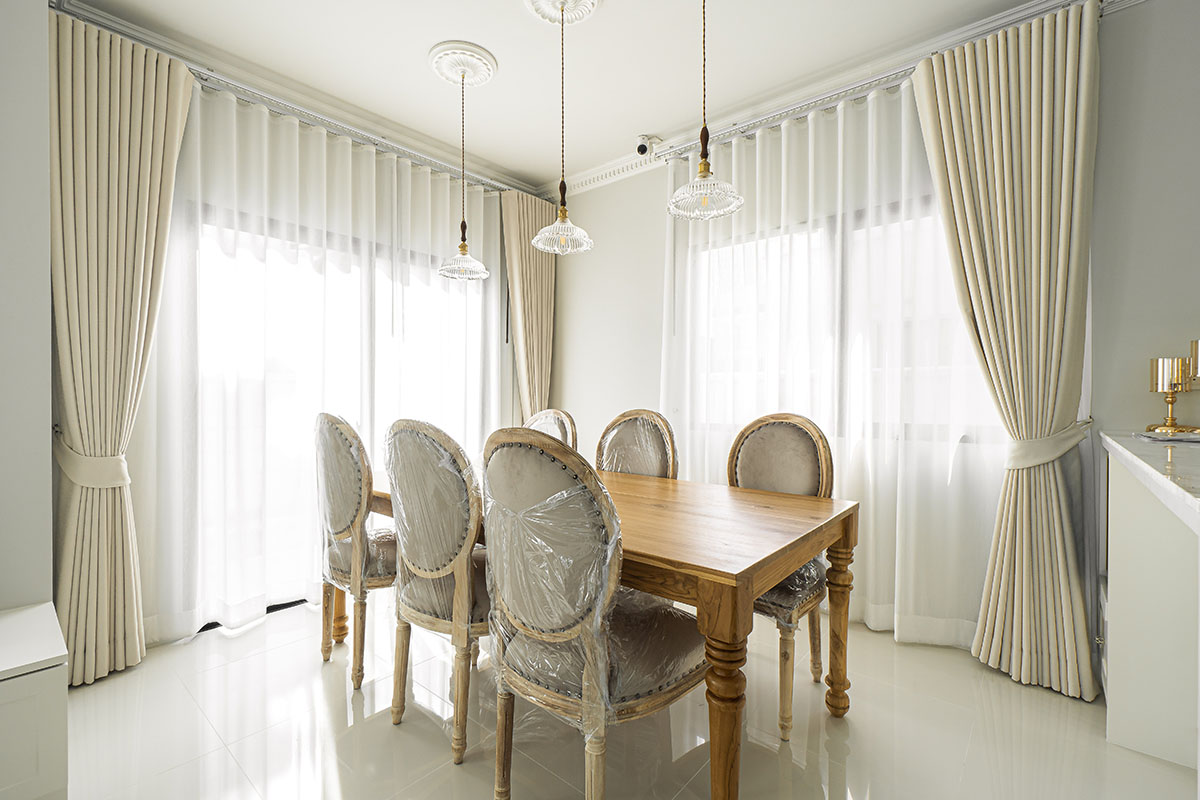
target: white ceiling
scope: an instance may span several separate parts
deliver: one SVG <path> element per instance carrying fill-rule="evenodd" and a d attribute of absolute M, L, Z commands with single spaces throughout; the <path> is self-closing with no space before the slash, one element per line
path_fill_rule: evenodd
<path fill-rule="evenodd" d="M 88 0 L 85 4 L 205 52 L 228 54 L 323 92 L 458 149 L 458 92 L 431 72 L 426 59 L 431 45 L 447 39 L 467 39 L 487 47 L 499 60 L 499 72 L 488 85 L 468 91 L 468 150 L 476 163 L 498 166 L 503 173 L 533 186 L 557 179 L 559 113 L 557 28 L 532 16 L 522 0 L 207 0 L 200 2 L 149 0 Z M 1019 0 L 712 0 L 708 4 L 709 122 L 726 121 L 767 99 L 1020 5 Z M 567 29 L 567 171 L 573 174 L 631 153 L 639 132 L 671 137 L 699 125 L 699 3 L 695 0 L 604 0 L 591 18 Z"/>

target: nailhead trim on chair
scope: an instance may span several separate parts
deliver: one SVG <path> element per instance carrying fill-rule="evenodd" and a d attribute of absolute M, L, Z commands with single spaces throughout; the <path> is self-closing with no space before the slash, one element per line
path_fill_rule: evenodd
<path fill-rule="evenodd" d="M 459 470 L 458 475 L 463 487 L 464 501 L 462 505 L 466 510 L 467 523 L 464 527 L 462 536 L 458 541 L 456 550 L 450 558 L 441 564 L 431 569 L 422 566 L 421 569 L 428 571 L 438 571 L 449 565 L 461 553 L 463 545 L 468 537 L 470 516 L 469 509 L 469 490 L 465 479 Z M 453 459 L 453 455 L 447 451 L 433 438 L 422 432 L 407 429 L 399 433 L 419 436 L 429 441 L 439 450 Z M 401 539 L 397 535 L 397 542 L 398 552 L 401 548 Z M 390 447 L 393 436 L 389 435 L 386 445 Z"/>
<path fill-rule="evenodd" d="M 593 606 L 589 606 L 582 614 L 569 624 L 555 629 L 545 629 L 534 626 L 521 621 L 520 624 L 538 633 L 549 634 L 559 633 L 577 625 L 592 611 Z M 550 460 L 554 463 L 559 464 L 564 471 L 568 470 L 567 465 L 556 458 L 552 454 L 548 454 L 541 448 L 536 448 L 539 454 Z M 499 445 L 501 447 L 511 447 L 535 449 L 533 445 L 517 442 L 510 442 Z M 602 526 L 604 531 L 603 545 L 607 548 L 610 542 L 607 527 Z M 602 519 L 602 516 L 598 508 L 593 508 L 589 516 Z M 572 471 L 568 473 L 574 481 L 583 486 L 576 473 Z"/>
<path fill-rule="evenodd" d="M 354 469 L 358 483 L 361 488 L 362 480 L 362 472 L 359 467 L 357 455 L 358 455 L 356 446 L 342 431 L 336 423 L 323 421 L 322 424 L 327 425 L 343 442 L 355 457 Z M 334 538 L 340 537 L 351 528 L 353 521 L 353 516 L 349 525 L 335 532 L 326 531 L 328 535 Z"/>

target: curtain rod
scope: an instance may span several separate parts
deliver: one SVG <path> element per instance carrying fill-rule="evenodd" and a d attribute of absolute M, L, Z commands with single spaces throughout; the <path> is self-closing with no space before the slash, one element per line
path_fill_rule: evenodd
<path fill-rule="evenodd" d="M 835 106 L 843 101 L 860 97 L 873 91 L 898 85 L 911 75 L 917 65 L 928 55 L 922 55 L 886 72 L 877 74 L 866 79 L 746 120 L 723 127 L 710 135 L 710 144 L 720 143 L 787 120 L 802 117 Z M 938 51 L 947 50 L 1076 5 L 1081 5 L 1084 0 L 1072 0 L 1065 2 L 1037 3 L 1030 4 L 1037 7 L 1013 17 L 1002 15 L 1005 19 L 972 32 L 970 37 L 956 43 L 938 47 Z M 699 149 L 698 141 L 689 141 L 675 146 L 654 151 L 654 158 L 665 161 L 684 157 Z M 1100 16 L 1132 6 L 1145 0 L 1105 0 L 1100 7 Z"/>
<path fill-rule="evenodd" d="M 274 112 L 295 117 L 306 123 L 346 137 L 356 142 L 396 154 L 435 171 L 456 176 L 461 174 L 460 167 L 405 147 L 352 125 L 344 123 L 275 95 L 255 88 L 243 82 L 199 64 L 158 43 L 149 42 L 145 38 L 127 30 L 117 30 L 104 19 L 91 13 L 85 8 L 78 8 L 63 0 L 48 0 L 48 7 L 55 11 L 139 44 L 155 52 L 161 52 L 184 63 L 201 85 L 228 91 L 244 100 L 264 105 Z M 498 191 L 522 190 L 488 177 L 466 170 L 466 183 Z"/>

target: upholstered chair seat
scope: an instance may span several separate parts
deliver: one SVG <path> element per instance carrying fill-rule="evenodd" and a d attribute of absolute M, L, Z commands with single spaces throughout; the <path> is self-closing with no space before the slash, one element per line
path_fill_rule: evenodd
<path fill-rule="evenodd" d="M 770 589 L 756 600 L 754 607 L 755 612 L 787 622 L 792 619 L 799 609 L 808 605 L 824 596 L 826 588 L 826 565 L 819 559 L 814 559 L 803 566 L 780 583 Z"/>
<path fill-rule="evenodd" d="M 577 445 L 577 436 L 575 422 L 568 412 L 558 409 L 546 409 L 530 416 L 524 423 L 524 427 L 539 431 L 550 435 L 574 449 Z"/>
<path fill-rule="evenodd" d="M 833 480 L 832 456 L 827 440 L 817 425 L 807 418 L 789 414 L 773 414 L 756 420 L 745 427 L 735 439 L 727 461 L 729 485 L 765 491 L 822 497 L 831 496 Z M 754 611 L 775 621 L 780 634 L 780 730 L 783 741 L 790 738 L 794 676 L 793 660 L 795 630 L 801 618 L 807 615 L 810 641 L 810 669 L 814 681 L 820 681 L 822 669 L 819 604 L 827 594 L 825 565 L 819 557 L 806 564 L 755 600 Z"/>
<path fill-rule="evenodd" d="M 585 745 L 585 796 L 595 800 L 603 797 L 607 726 L 650 715 L 677 700 L 702 681 L 706 672 L 705 644 L 693 616 L 658 598 L 618 586 L 621 572 L 620 518 L 596 473 L 577 452 L 551 436 L 525 428 L 497 430 L 489 439 L 484 451 L 489 559 L 490 627 L 498 692 L 495 798 L 509 798 L 514 692 L 581 729 Z"/>
<path fill-rule="evenodd" d="M 371 578 L 396 577 L 396 550 L 397 542 L 394 529 L 368 529 L 366 536 L 367 550 L 364 577 Z M 353 543 L 350 538 L 332 541 L 327 550 L 328 565 L 330 571 L 339 575 L 350 575 L 353 556 Z"/>
<path fill-rule="evenodd" d="M 398 602 L 418 614 L 452 622 L 455 578 L 453 573 L 442 577 L 426 578 L 409 574 L 398 589 Z M 486 548 L 477 545 L 472 554 L 473 567 L 472 574 L 473 588 L 470 622 L 486 624 L 490 606 L 486 582 Z"/>
<path fill-rule="evenodd" d="M 322 413 L 317 418 L 315 442 L 317 459 L 318 511 L 324 541 L 322 643 L 322 658 L 329 662 L 334 641 L 342 642 L 347 634 L 343 614 L 344 592 L 354 597 L 354 644 L 351 677 L 354 688 L 359 690 L 364 676 L 364 655 L 367 597 L 369 590 L 393 586 L 397 572 L 397 542 L 394 532 L 386 530 L 369 530 L 366 525 L 373 478 L 366 450 L 356 431 L 342 418 Z"/>
<path fill-rule="evenodd" d="M 399 420 L 391 426 L 384 445 L 397 547 L 396 643 L 393 682 L 392 723 L 402 722 L 406 703 L 409 649 L 412 625 L 449 635 L 455 650 L 453 672 L 453 716 L 451 746 L 453 763 L 461 764 L 466 748 L 466 707 L 478 638 L 488 632 L 489 601 L 486 578 L 487 551 L 478 545 L 482 524 L 482 500 L 476 478 L 465 452 L 448 434 L 433 425 L 415 420 Z"/>
<path fill-rule="evenodd" d="M 675 608 L 671 603 L 635 590 L 620 588 L 617 592 L 610 617 L 607 642 L 609 661 L 608 679 L 610 703 L 618 706 L 658 692 L 668 691 L 680 684 L 695 685 L 695 676 L 706 668 L 703 636 L 699 634 L 694 616 Z M 578 638 L 563 642 L 546 642 L 515 631 L 505 651 L 505 666 L 529 681 L 557 694 L 577 700 L 581 698 L 585 660 L 584 647 Z"/>
<path fill-rule="evenodd" d="M 604 429 L 597 447 L 596 464 L 600 470 L 676 479 L 678 473 L 677 452 L 672 428 L 666 418 L 656 412 L 645 409 L 635 409 L 619 415 Z"/>

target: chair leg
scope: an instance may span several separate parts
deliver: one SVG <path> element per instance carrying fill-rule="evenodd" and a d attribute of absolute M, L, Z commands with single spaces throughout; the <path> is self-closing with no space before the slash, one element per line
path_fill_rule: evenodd
<path fill-rule="evenodd" d="M 332 645 L 332 633 L 334 594 L 335 589 L 332 584 L 324 583 L 322 595 L 322 633 L 321 652 L 323 661 L 327 662 L 331 659 Z"/>
<path fill-rule="evenodd" d="M 352 672 L 352 683 L 355 690 L 360 690 L 364 675 L 364 658 L 366 619 L 366 597 L 360 599 L 356 598 L 354 608 L 354 650 Z"/>
<path fill-rule="evenodd" d="M 393 683 L 393 695 L 391 711 L 392 724 L 400 724 L 405 710 L 411 625 L 408 621 L 398 615 L 397 617 Z"/>
<path fill-rule="evenodd" d="M 813 681 L 820 683 L 822 676 L 821 624 L 819 605 L 808 613 L 810 645 L 810 667 Z"/>
<path fill-rule="evenodd" d="M 606 732 L 602 725 L 599 730 L 587 738 L 585 745 L 585 800 L 603 800 L 605 793 Z"/>
<path fill-rule="evenodd" d="M 495 800 L 510 800 L 512 746 L 513 742 L 513 720 L 514 698 L 512 693 L 502 684 L 498 689 L 497 702 L 496 764 L 494 794 Z"/>
<path fill-rule="evenodd" d="M 466 746 L 467 705 L 469 700 L 470 662 L 470 645 L 463 645 L 455 649 L 454 673 L 452 755 L 453 764 L 462 764 Z"/>
<path fill-rule="evenodd" d="M 479 639 L 473 639 L 471 643 L 471 660 L 470 664 L 473 671 L 478 668 L 478 660 L 480 649 Z"/>
<path fill-rule="evenodd" d="M 777 624 L 780 636 L 779 643 L 779 719 L 780 737 L 782 741 L 789 741 L 793 723 L 792 707 L 793 703 L 795 628 L 779 620 Z"/>
<path fill-rule="evenodd" d="M 339 644 L 343 643 L 349 632 L 348 625 L 348 620 L 345 608 L 345 602 L 346 596 L 345 592 L 341 589 L 334 587 L 334 599 L 332 636 L 334 643 Z"/>

